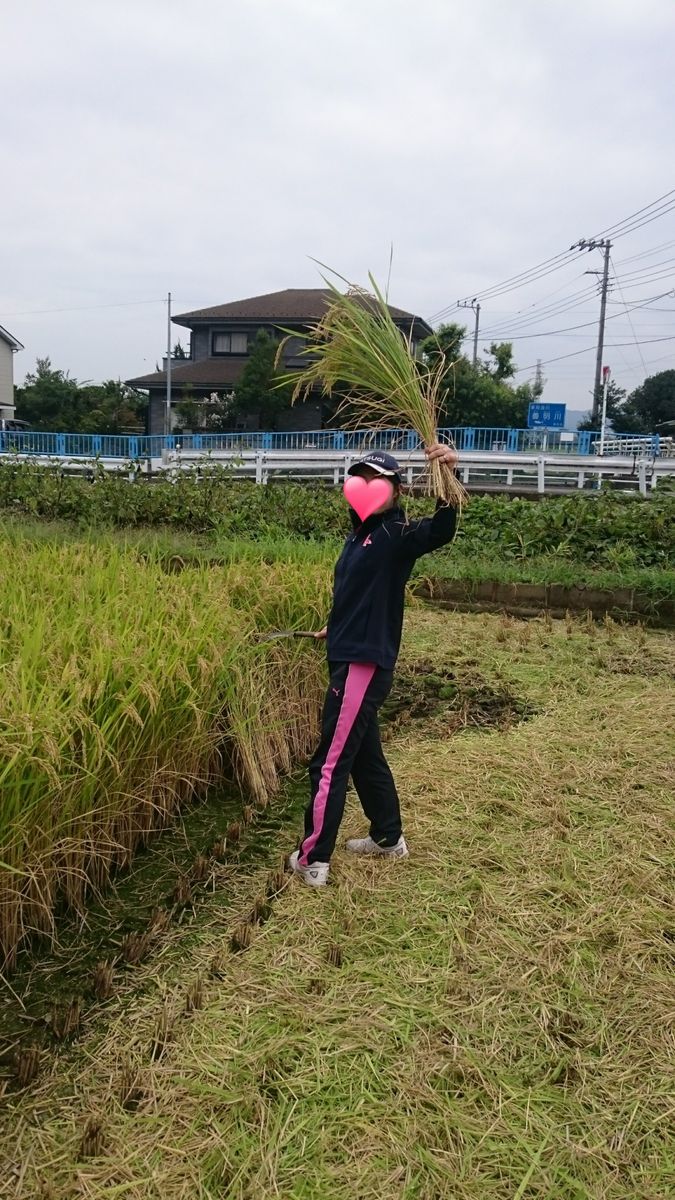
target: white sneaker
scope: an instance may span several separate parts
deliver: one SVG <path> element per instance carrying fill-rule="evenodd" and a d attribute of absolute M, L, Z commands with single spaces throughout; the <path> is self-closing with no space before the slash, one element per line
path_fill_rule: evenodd
<path fill-rule="evenodd" d="M 367 837 L 360 839 L 349 839 L 346 843 L 346 849 L 353 854 L 364 856 L 376 856 L 392 858 L 400 858 L 407 857 L 409 853 L 405 840 L 402 835 L 396 844 L 390 847 L 383 847 L 377 844 L 371 837 Z"/>
<path fill-rule="evenodd" d="M 307 866 L 300 865 L 298 861 L 299 857 L 299 851 L 295 850 L 289 857 L 288 863 L 290 868 L 303 879 L 306 884 L 312 887 L 321 887 L 327 884 L 329 872 L 329 863 L 325 862 L 315 862 L 311 863 Z"/>

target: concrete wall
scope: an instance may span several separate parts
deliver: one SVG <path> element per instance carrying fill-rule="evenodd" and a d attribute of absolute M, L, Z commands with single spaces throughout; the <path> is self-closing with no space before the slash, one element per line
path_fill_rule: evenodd
<path fill-rule="evenodd" d="M 165 419 L 166 403 L 165 394 L 150 397 L 149 405 L 148 424 L 148 432 L 151 434 L 164 435 L 165 431 L 164 424 Z M 172 403 L 172 425 L 175 425 L 177 419 L 174 407 Z"/>
<path fill-rule="evenodd" d="M 13 353 L 8 343 L 0 336 L 0 417 L 13 419 L 14 415 L 13 370 Z"/>

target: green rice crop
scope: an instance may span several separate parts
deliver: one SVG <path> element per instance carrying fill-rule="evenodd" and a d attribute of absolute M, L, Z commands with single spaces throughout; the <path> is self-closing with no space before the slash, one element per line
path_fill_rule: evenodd
<path fill-rule="evenodd" d="M 292 761 L 306 752 L 315 735 L 323 656 L 315 643 L 291 639 L 265 644 L 259 633 L 276 628 L 319 628 L 325 620 L 330 574 L 323 561 L 288 555 L 272 564 L 253 554 L 217 567 L 199 564 L 176 569 L 147 551 L 142 555 L 111 540 L 54 544 L 22 542 L 15 532 L 0 558 L 0 582 L 3 598 L 0 645 L 0 949 L 10 966 L 23 939 L 32 933 L 51 934 L 57 902 L 82 906 L 89 888 L 98 888 L 179 805 L 225 775 L 238 782 L 260 804 L 265 804 Z"/>

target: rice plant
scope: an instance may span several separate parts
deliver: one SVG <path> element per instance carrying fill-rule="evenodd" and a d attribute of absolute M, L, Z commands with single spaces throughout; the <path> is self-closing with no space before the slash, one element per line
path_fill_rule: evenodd
<path fill-rule="evenodd" d="M 430 447 L 436 440 L 446 364 L 442 355 L 433 367 L 414 357 L 411 331 L 406 339 L 393 320 L 385 297 L 374 278 L 368 274 L 372 292 L 352 287 L 344 294 L 330 278 L 324 278 L 331 292 L 331 301 L 323 317 L 311 330 L 305 345 L 299 353 L 308 361 L 304 370 L 284 376 L 282 382 L 294 384 L 293 400 L 305 398 L 316 388 L 331 396 L 337 390 L 342 396 L 336 414 L 342 423 L 357 428 L 382 429 L 405 426 L 415 430 L 423 444 Z M 450 504 L 460 507 L 466 498 L 466 492 L 448 464 L 431 461 L 427 480 L 428 490 Z M 283 342 L 276 357 L 278 363 L 283 352 Z"/>
<path fill-rule="evenodd" d="M 90 891 L 101 889 L 113 871 L 184 803 L 223 777 L 236 781 L 255 804 L 265 805 L 293 760 L 306 753 L 315 734 L 323 662 L 315 644 L 292 639 L 268 645 L 256 640 L 261 630 L 298 626 L 320 627 L 325 618 L 329 578 L 323 565 L 289 558 L 273 565 L 252 558 L 222 566 L 192 565 L 177 574 L 167 573 L 151 554 L 142 559 L 113 540 L 25 543 L 15 536 L 0 558 L 4 624 L 0 644 L 0 959 L 10 966 L 22 941 L 35 933 L 52 936 L 55 906 L 63 900 L 81 910 Z"/>

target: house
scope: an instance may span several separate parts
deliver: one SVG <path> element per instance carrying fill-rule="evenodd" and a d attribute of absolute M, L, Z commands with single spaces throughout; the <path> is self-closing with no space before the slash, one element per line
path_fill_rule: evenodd
<path fill-rule="evenodd" d="M 13 419 L 15 410 L 14 399 L 13 368 L 13 357 L 15 353 L 23 349 L 23 345 L 0 325 L 0 419 Z"/>
<path fill-rule="evenodd" d="M 283 368 L 290 369 L 304 365 L 298 355 L 306 328 L 322 318 L 331 295 L 328 288 L 288 289 L 176 315 L 173 322 L 190 330 L 188 359 L 171 359 L 171 393 L 172 427 L 176 424 L 175 407 L 187 396 L 206 405 L 214 392 L 221 398 L 232 392 L 246 365 L 249 352 L 257 333 L 261 328 L 280 341 L 286 331 L 297 332 L 297 338 L 291 336 L 284 347 Z M 165 358 L 162 370 L 127 380 L 130 386 L 147 391 L 149 395 L 148 433 L 161 433 L 165 431 L 167 379 Z M 315 403 L 300 404 L 279 415 L 278 428 L 288 430 L 305 430 L 321 428 L 324 422 L 323 407 L 319 397 Z M 424 319 L 390 305 L 391 315 L 406 337 L 411 335 L 414 345 L 434 332 Z M 232 426 L 238 430 L 255 430 L 259 428 L 258 413 L 250 412 Z"/>

